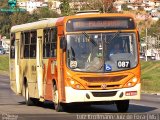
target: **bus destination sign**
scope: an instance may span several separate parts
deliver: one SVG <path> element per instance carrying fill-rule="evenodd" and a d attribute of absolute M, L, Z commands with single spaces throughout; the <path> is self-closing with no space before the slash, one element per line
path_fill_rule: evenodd
<path fill-rule="evenodd" d="M 134 19 L 128 18 L 98 18 L 100 19 L 94 18 L 84 18 L 86 19 L 81 18 L 83 19 L 77 19 L 69 20 L 67 23 L 67 32 L 81 31 L 86 30 L 102 30 L 117 29 L 134 29 L 135 27 L 133 20 Z"/>

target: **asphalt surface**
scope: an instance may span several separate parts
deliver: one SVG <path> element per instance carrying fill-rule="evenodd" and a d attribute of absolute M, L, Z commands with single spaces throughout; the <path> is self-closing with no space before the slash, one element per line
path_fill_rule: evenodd
<path fill-rule="evenodd" d="M 160 96 L 156 95 L 142 94 L 142 98 L 139 102 L 135 100 L 130 102 L 130 106 L 128 112 L 124 114 L 125 113 L 118 113 L 115 105 L 101 105 L 81 106 L 76 106 L 73 108 L 69 108 L 67 111 L 63 112 L 55 112 L 53 103 L 49 102 L 45 102 L 45 103 L 38 106 L 26 106 L 24 100 L 23 96 L 19 96 L 12 92 L 9 85 L 9 77 L 7 76 L 0 76 L 0 119 L 5 120 L 45 120 L 43 119 L 50 120 L 65 120 L 78 119 L 82 120 L 87 119 L 93 120 L 91 119 L 104 119 L 111 120 L 115 119 L 119 120 L 120 119 L 122 120 L 127 119 L 132 120 L 130 119 L 139 120 L 144 120 L 148 119 L 149 120 L 151 119 L 156 120 L 160 120 Z M 125 115 L 126 116 L 121 116 L 121 115 Z M 119 115 L 117 116 L 114 115 Z"/>

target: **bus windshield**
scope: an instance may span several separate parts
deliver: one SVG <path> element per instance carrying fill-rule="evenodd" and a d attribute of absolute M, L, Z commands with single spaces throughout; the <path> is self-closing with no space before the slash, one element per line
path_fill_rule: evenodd
<path fill-rule="evenodd" d="M 69 68 L 75 71 L 96 72 L 108 72 L 124 70 L 130 69 L 136 67 L 138 60 L 137 56 L 138 56 L 137 52 L 136 35 L 135 33 L 124 33 L 116 32 L 114 33 L 91 33 L 71 34 L 67 35 L 67 64 Z"/>

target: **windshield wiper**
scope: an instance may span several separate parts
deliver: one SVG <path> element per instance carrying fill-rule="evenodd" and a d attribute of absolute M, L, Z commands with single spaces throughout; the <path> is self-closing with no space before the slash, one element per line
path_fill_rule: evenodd
<path fill-rule="evenodd" d="M 73 60 L 75 60 L 75 52 L 73 48 L 71 46 L 71 51 Z"/>
<path fill-rule="evenodd" d="M 87 40 L 88 38 L 90 42 L 96 46 L 97 46 L 97 44 L 94 39 L 90 38 L 90 37 L 86 32 L 82 32 L 82 34 L 84 34 L 87 38 Z"/>
<path fill-rule="evenodd" d="M 122 31 L 118 30 L 111 39 L 108 40 L 110 44 L 110 40 L 111 41 L 117 37 L 120 33 Z"/>
<path fill-rule="evenodd" d="M 68 54 L 68 58 L 71 60 L 75 60 L 74 61 L 76 60 L 75 53 L 74 49 L 71 47 L 69 47 L 71 48 L 67 50 Z"/>

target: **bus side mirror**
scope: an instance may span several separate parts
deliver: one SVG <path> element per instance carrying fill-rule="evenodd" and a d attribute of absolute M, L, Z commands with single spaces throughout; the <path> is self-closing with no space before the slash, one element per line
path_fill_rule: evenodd
<path fill-rule="evenodd" d="M 66 41 L 65 37 L 61 37 L 60 42 L 60 48 L 63 50 L 65 50 L 67 45 L 67 41 Z"/>

